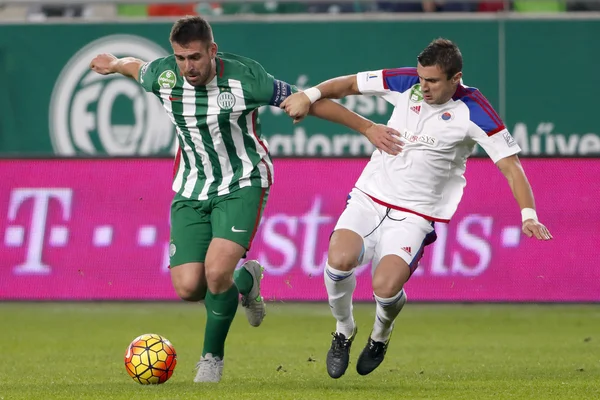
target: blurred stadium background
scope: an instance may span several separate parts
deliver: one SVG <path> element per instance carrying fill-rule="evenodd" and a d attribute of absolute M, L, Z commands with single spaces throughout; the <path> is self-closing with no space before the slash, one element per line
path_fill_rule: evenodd
<path fill-rule="evenodd" d="M 529 240 L 520 233 L 520 214 L 503 177 L 479 148 L 468 163 L 466 193 L 453 222 L 436 227 L 439 239 L 428 251 L 407 288 L 410 303 L 402 314 L 384 367 L 365 379 L 349 372 L 340 382 L 328 379 L 323 362 L 333 328 L 322 278 L 328 236 L 345 203 L 346 196 L 373 149 L 365 138 L 340 126 L 310 118 L 296 126 L 276 108 L 261 109 L 262 126 L 275 161 L 275 185 L 250 256 L 266 265 L 263 295 L 269 299 L 269 314 L 260 330 L 250 329 L 238 316 L 228 340 L 228 369 L 220 388 L 202 388 L 203 398 L 312 399 L 382 398 L 475 399 L 491 398 L 600 399 L 600 268 L 600 128 L 597 101 L 600 84 L 600 0 L 441 1 L 243 1 L 196 2 L 164 0 L 11 0 L 0 3 L 0 326 L 8 361 L 0 363 L 0 399 L 166 398 L 198 398 L 200 390 L 189 384 L 202 341 L 203 307 L 181 304 L 172 290 L 168 273 L 169 203 L 175 132 L 158 101 L 123 77 L 98 78 L 86 68 L 95 54 L 105 52 L 151 60 L 169 54 L 168 33 L 173 20 L 182 15 L 201 14 L 211 21 L 220 50 L 244 55 L 259 61 L 272 74 L 303 89 L 331 77 L 365 70 L 415 65 L 418 52 L 438 35 L 454 40 L 463 51 L 465 84 L 479 88 L 495 107 L 522 148 L 521 158 L 535 193 L 540 217 L 555 236 L 550 244 Z M 152 391 L 133 385 L 122 366 L 123 351 L 132 338 L 147 331 L 166 335 L 179 351 L 180 363 L 172 381 Z M 359 271 L 357 319 L 361 332 L 353 353 L 355 357 L 368 336 L 373 316 L 369 269 Z M 377 122 L 386 122 L 392 107 L 379 98 L 356 96 L 341 101 L 347 107 Z"/>

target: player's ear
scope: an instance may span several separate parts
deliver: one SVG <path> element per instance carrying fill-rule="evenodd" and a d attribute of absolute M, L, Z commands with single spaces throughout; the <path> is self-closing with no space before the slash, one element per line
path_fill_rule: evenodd
<path fill-rule="evenodd" d="M 211 58 L 215 58 L 218 51 L 218 47 L 216 43 L 215 42 L 211 42 L 209 45 L 208 51 Z"/>
<path fill-rule="evenodd" d="M 463 76 L 462 72 L 459 72 L 453 76 L 452 81 L 453 84 L 458 84 L 462 82 L 462 76 Z"/>

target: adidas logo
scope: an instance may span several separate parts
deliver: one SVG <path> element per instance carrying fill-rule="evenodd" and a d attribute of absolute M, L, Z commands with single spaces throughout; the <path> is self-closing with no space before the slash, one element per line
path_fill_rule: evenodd
<path fill-rule="evenodd" d="M 417 106 L 412 106 L 410 109 L 417 114 L 419 114 L 421 109 L 421 106 L 419 105 Z"/>
<path fill-rule="evenodd" d="M 410 255 L 412 256 L 412 253 L 410 245 L 409 247 L 402 247 L 401 249 L 406 252 Z"/>

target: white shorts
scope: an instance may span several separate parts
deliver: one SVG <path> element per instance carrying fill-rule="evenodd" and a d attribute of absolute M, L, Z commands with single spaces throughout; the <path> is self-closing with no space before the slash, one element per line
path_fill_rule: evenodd
<path fill-rule="evenodd" d="M 408 264 L 412 274 L 417 267 L 425 246 L 432 243 L 436 238 L 433 223 L 415 214 L 388 208 L 375 202 L 363 192 L 355 188 L 350 193 L 345 209 L 338 220 L 334 230 L 347 229 L 356 233 L 363 238 L 363 256 L 359 261 L 361 266 L 372 262 L 373 272 L 382 258 L 387 255 L 396 255 L 400 257 Z"/>

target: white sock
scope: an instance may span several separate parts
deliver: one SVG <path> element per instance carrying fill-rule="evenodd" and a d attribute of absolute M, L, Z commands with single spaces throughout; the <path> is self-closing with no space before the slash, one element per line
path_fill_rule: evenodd
<path fill-rule="evenodd" d="M 377 304 L 375 321 L 371 337 L 374 341 L 381 342 L 386 342 L 390 336 L 393 328 L 393 324 L 395 319 L 402 309 L 407 299 L 403 288 L 398 294 L 390 298 L 382 298 L 374 294 L 375 299 Z"/>
<path fill-rule="evenodd" d="M 327 263 L 324 273 L 324 278 L 328 296 L 329 303 L 332 314 L 337 321 L 336 328 L 336 332 L 344 334 L 347 338 L 352 335 L 355 325 L 352 310 L 353 312 L 352 298 L 354 290 L 356 286 L 356 278 L 352 270 L 347 272 L 334 269 Z"/>

